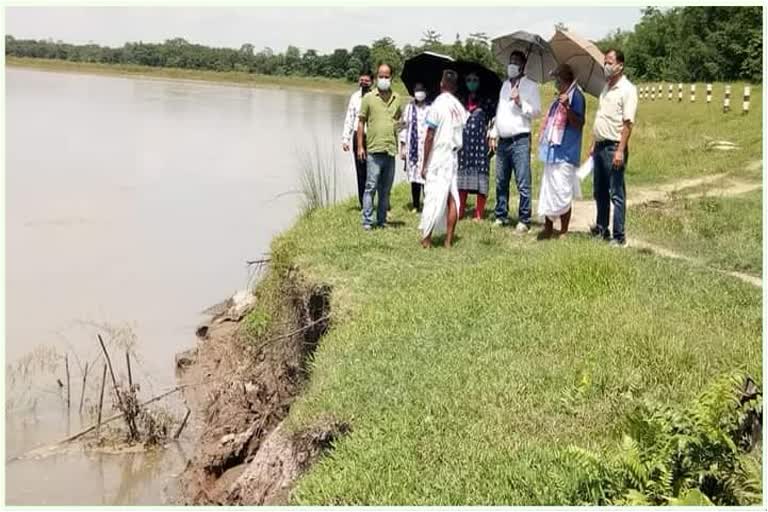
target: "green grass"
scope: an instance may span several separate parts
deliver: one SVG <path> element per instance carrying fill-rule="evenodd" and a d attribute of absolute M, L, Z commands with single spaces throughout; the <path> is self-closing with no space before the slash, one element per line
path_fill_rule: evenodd
<path fill-rule="evenodd" d="M 690 104 L 687 87 L 683 103 L 677 103 L 676 90 L 673 101 L 666 100 L 666 83 L 664 87 L 664 100 L 639 100 L 636 122 L 629 144 L 630 152 L 626 178 L 629 198 L 633 186 L 660 183 L 682 178 L 722 173 L 761 180 L 761 168 L 747 169 L 749 165 L 760 158 L 762 146 L 762 86 L 752 85 L 750 113 L 741 115 L 741 99 L 744 83 L 733 83 L 731 91 L 731 112 L 722 114 L 723 84 L 713 84 L 713 102 L 708 106 L 705 101 L 705 84 L 697 84 L 696 103 Z M 587 95 L 587 112 L 584 130 L 582 158 L 586 158 L 591 138 L 592 128 L 597 107 L 597 99 Z M 713 140 L 729 140 L 740 146 L 739 150 L 731 152 L 705 151 L 706 141 Z M 547 84 L 541 88 L 542 109 L 546 109 L 552 100 L 554 88 Z M 540 180 L 541 165 L 534 149 L 533 165 L 535 191 Z M 591 197 L 591 179 L 584 182 L 583 192 L 585 197 Z M 533 124 L 537 135 L 540 120 Z"/>
<path fill-rule="evenodd" d="M 322 150 L 319 141 L 315 138 L 313 146 L 308 144 L 304 147 L 298 149 L 301 173 L 300 178 L 300 189 L 304 200 L 303 212 L 306 216 L 319 208 L 327 207 L 337 202 L 337 186 L 338 172 L 333 154 Z"/>
<path fill-rule="evenodd" d="M 713 196 L 696 198 L 679 197 L 664 205 L 646 205 L 635 208 L 628 227 L 640 238 L 700 259 L 713 267 L 758 275 L 762 274 L 762 189 L 738 196 L 728 197 Z"/>
<path fill-rule="evenodd" d="M 462 220 L 455 249 L 423 251 L 418 245 L 417 216 L 409 213 L 408 189 L 402 185 L 393 191 L 393 228 L 366 233 L 361 230 L 359 215 L 352 200 L 316 211 L 273 242 L 273 253 L 294 264 L 311 280 L 332 285 L 332 327 L 315 354 L 310 385 L 289 416 L 293 428 L 300 429 L 330 416 L 349 422 L 353 430 L 299 482 L 292 499 L 297 504 L 562 504 L 574 499 L 571 476 L 560 455 L 570 444 L 605 453 L 615 449 L 625 415 L 642 399 L 684 407 L 716 377 L 737 367 L 746 370 L 761 382 L 761 292 L 757 288 L 711 270 L 633 250 L 618 251 L 578 235 L 566 241 L 536 242 L 533 236 L 518 239 L 507 230 Z M 717 106 L 642 102 L 633 141 L 628 174 L 628 196 L 634 187 L 723 172 L 740 179 L 757 179 L 760 148 L 759 89 L 750 115 L 713 113 Z M 697 205 L 682 211 L 703 226 L 727 224 L 731 229 L 683 231 L 681 251 L 708 257 L 713 266 L 759 270 L 760 197 L 757 193 L 705 207 Z M 629 209 L 629 229 L 664 243 L 675 221 L 663 222 L 642 208 Z M 724 154 L 703 152 L 704 136 L 734 140 L 742 150 Z M 587 134 L 591 128 L 595 101 L 590 100 Z M 745 246 L 728 254 L 723 248 Z M 538 176 L 534 183 L 534 198 L 538 193 Z M 749 201 L 737 207 L 730 201 Z M 669 211 L 680 210 L 675 201 Z"/>
<path fill-rule="evenodd" d="M 760 379 L 760 291 L 731 278 L 631 250 L 618 251 L 582 238 L 543 244 L 482 223 L 460 222 L 456 248 L 425 251 L 418 247 L 417 217 L 406 212 L 407 191 L 401 186 L 394 193 L 393 218 L 399 227 L 364 234 L 352 202 L 317 211 L 274 242 L 274 251 L 288 253 L 309 278 L 333 285 L 333 327 L 316 352 L 310 388 L 294 407 L 290 418 L 297 429 L 328 415 L 351 422 L 353 433 L 339 442 L 332 454 L 318 463 L 300 483 L 293 499 L 301 504 L 354 503 L 393 504 L 557 504 L 566 499 L 562 491 L 548 484 L 551 475 L 562 470 L 558 450 L 574 443 L 597 451 L 614 445 L 619 421 L 636 399 L 651 397 L 667 403 L 682 403 L 694 397 L 717 374 L 741 366 Z"/>
<path fill-rule="evenodd" d="M 741 98 L 744 84 L 735 82 L 732 86 L 731 112 L 724 114 L 722 108 L 724 84 L 713 84 L 713 102 L 708 106 L 705 101 L 705 84 L 697 84 L 697 98 L 695 103 L 691 103 L 687 94 L 682 102 L 664 100 L 658 101 L 642 100 L 638 108 L 638 122 L 632 139 L 629 172 L 631 183 L 654 183 L 679 177 L 688 177 L 719 173 L 738 175 L 745 173 L 747 165 L 760 158 L 762 143 L 762 87 L 753 85 L 750 114 L 741 115 Z M 733 152 L 704 151 L 704 145 L 710 139 L 731 141 L 742 148 Z"/>

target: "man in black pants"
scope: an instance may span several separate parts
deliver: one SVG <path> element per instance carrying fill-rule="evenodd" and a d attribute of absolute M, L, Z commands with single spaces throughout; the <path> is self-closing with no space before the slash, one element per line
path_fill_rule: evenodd
<path fill-rule="evenodd" d="M 360 88 L 351 95 L 349 102 L 344 124 L 344 128 L 342 136 L 342 150 L 347 153 L 352 145 L 357 177 L 357 184 L 359 205 L 362 210 L 362 201 L 367 174 L 367 164 L 365 159 L 361 160 L 355 157 L 358 152 L 357 139 L 354 135 L 357 128 L 358 118 L 362 98 L 370 89 L 372 81 L 372 74 L 369 72 L 364 72 L 359 77 L 359 84 Z"/>
<path fill-rule="evenodd" d="M 593 176 L 594 180 L 593 188 L 597 212 L 596 222 L 591 228 L 591 234 L 610 241 L 611 246 L 624 247 L 627 243 L 624 229 L 626 214 L 626 202 L 625 173 L 629 151 L 628 145 L 635 119 L 637 107 L 637 89 L 624 75 L 624 55 L 620 50 L 610 49 L 605 53 L 604 70 L 607 82 L 600 96 L 593 129 L 593 140 L 590 151 L 594 164 Z M 612 241 L 609 225 L 611 205 L 613 208 L 613 224 Z"/>

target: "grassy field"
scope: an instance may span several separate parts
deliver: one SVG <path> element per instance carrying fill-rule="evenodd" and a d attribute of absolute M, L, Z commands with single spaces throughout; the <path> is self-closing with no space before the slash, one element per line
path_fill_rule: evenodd
<path fill-rule="evenodd" d="M 677 198 L 666 204 L 659 205 L 655 204 L 641 206 L 636 209 L 630 225 L 638 237 L 676 251 L 701 259 L 711 266 L 725 270 L 738 271 L 760 276 L 762 272 L 762 189 L 738 196 L 728 197 Z"/>
<path fill-rule="evenodd" d="M 762 167 L 748 169 L 749 165 L 760 158 L 762 147 L 762 87 L 752 85 L 750 114 L 741 115 L 741 99 L 744 83 L 733 83 L 731 95 L 731 111 L 725 115 L 722 111 L 722 102 L 724 94 L 724 84 L 713 84 L 713 102 L 708 105 L 705 101 L 705 84 L 698 84 L 696 102 L 690 103 L 688 93 L 684 97 L 684 102 L 678 103 L 676 97 L 671 101 L 666 100 L 666 84 L 663 100 L 652 101 L 648 99 L 639 101 L 636 123 L 629 145 L 630 153 L 627 171 L 627 185 L 630 195 L 632 185 L 649 185 L 666 182 L 681 178 L 723 173 L 760 180 L 762 175 Z M 582 157 L 584 158 L 589 147 L 597 100 L 587 95 L 587 112 L 584 132 Z M 733 152 L 708 151 L 705 144 L 711 140 L 726 140 L 736 144 L 741 148 Z M 546 108 L 553 98 L 554 90 L 550 85 L 546 85 L 541 88 L 542 108 Z M 533 166 L 535 177 L 534 183 L 538 183 L 542 165 L 534 156 Z M 584 190 L 585 196 L 591 195 L 591 183 L 586 183 Z M 540 121 L 533 124 L 537 134 Z"/>
<path fill-rule="evenodd" d="M 297 503 L 456 504 L 505 504 L 562 503 L 566 498 L 546 482 L 560 470 L 556 453 L 571 443 L 600 450 L 614 442 L 618 423 L 636 399 L 651 397 L 666 402 L 683 402 L 695 396 L 709 380 L 724 371 L 741 366 L 760 378 L 761 291 L 727 277 L 633 251 L 617 251 L 584 238 L 545 243 L 516 238 L 507 231 L 462 221 L 456 250 L 420 250 L 416 238 L 417 217 L 404 211 L 407 195 L 401 187 L 395 194 L 395 219 L 404 224 L 384 231 L 363 234 L 350 203 L 313 214 L 274 243 L 275 251 L 293 254 L 293 261 L 313 278 L 334 287 L 334 326 L 316 353 L 311 386 L 292 412 L 295 425 L 306 425 L 328 415 L 349 421 L 355 430 L 301 482 L 296 495 Z"/>
<path fill-rule="evenodd" d="M 273 242 L 273 254 L 298 266 L 310 280 L 333 286 L 333 325 L 314 356 L 311 385 L 291 410 L 290 423 L 297 429 L 329 416 L 350 422 L 353 430 L 301 480 L 292 498 L 298 504 L 562 504 L 574 501 L 571 472 L 560 456 L 571 444 L 606 453 L 615 449 L 624 417 L 641 401 L 686 405 L 720 374 L 739 367 L 761 381 L 761 290 L 708 269 L 630 249 L 616 250 L 578 234 L 564 241 L 537 242 L 533 235 L 521 238 L 487 223 L 460 222 L 455 249 L 423 251 L 418 245 L 417 215 L 409 213 L 409 191 L 402 185 L 394 190 L 391 228 L 364 233 L 353 201 L 313 212 Z M 687 177 L 723 173 L 746 181 L 760 178 L 760 101 L 749 116 L 716 113 L 717 106 L 643 102 L 633 138 L 628 190 Z M 679 198 L 666 205 L 662 213 L 642 208 L 629 209 L 630 236 L 637 235 L 704 259 L 715 267 L 760 272 L 761 195 L 756 192 L 735 198 L 688 200 Z M 707 153 L 703 148 L 706 137 L 727 138 L 742 146 L 736 153 Z M 594 113 L 594 102 L 590 101 L 589 124 Z"/>
<path fill-rule="evenodd" d="M 661 205 L 655 204 L 631 208 L 627 220 L 628 230 L 632 235 L 701 260 L 716 268 L 739 271 L 760 276 L 762 271 L 762 189 L 733 197 L 719 197 L 731 179 L 744 184 L 762 182 L 762 138 L 761 134 L 762 104 L 761 88 L 752 86 L 751 110 L 748 114 L 741 114 L 741 97 L 744 84 L 732 85 L 731 112 L 722 114 L 723 84 L 714 84 L 712 105 L 705 104 L 705 84 L 698 84 L 696 102 L 691 104 L 687 93 L 682 103 L 665 99 L 655 102 L 646 100 L 641 103 L 637 130 L 633 137 L 634 151 L 631 156 L 628 174 L 628 194 L 631 199 L 633 184 L 650 185 L 684 177 L 696 177 L 724 173 L 725 178 L 712 184 L 681 191 L 669 202 Z M 704 146 L 708 140 L 725 140 L 735 143 L 740 148 L 734 151 L 707 150 Z M 685 198 L 684 194 L 704 194 L 702 198 Z"/>

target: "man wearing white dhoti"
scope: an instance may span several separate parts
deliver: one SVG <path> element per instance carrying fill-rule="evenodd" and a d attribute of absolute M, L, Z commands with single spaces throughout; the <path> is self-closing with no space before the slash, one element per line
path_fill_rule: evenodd
<path fill-rule="evenodd" d="M 454 231 L 458 216 L 459 203 L 458 182 L 458 152 L 462 146 L 462 133 L 468 116 L 466 111 L 454 94 L 457 88 L 458 76 L 454 70 L 444 70 L 441 82 L 441 93 L 433 103 L 426 118 L 427 130 L 424 147 L 424 162 L 422 172 L 425 182 L 425 198 L 420 227 L 423 247 L 427 248 L 432 246 L 432 236 L 446 233 L 445 248 L 452 245 Z"/>
<path fill-rule="evenodd" d="M 544 164 L 538 208 L 538 213 L 545 221 L 545 227 L 539 236 L 544 239 L 554 235 L 553 223 L 559 216 L 561 225 L 560 236 L 565 235 L 568 231 L 572 208 L 573 199 L 580 197 L 579 179 L 576 172 L 579 164 L 586 105 L 584 96 L 575 81 L 572 69 L 567 65 L 562 65 L 554 72 L 558 96 L 550 107 L 546 118 L 542 125 L 539 143 L 539 157 Z"/>

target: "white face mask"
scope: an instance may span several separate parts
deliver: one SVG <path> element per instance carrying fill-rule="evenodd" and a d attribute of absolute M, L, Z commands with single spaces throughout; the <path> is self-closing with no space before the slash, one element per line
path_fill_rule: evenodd
<path fill-rule="evenodd" d="M 520 72 L 520 67 L 516 64 L 509 64 L 507 69 L 507 73 L 509 78 L 514 78 L 518 76 Z"/>
<path fill-rule="evenodd" d="M 390 89 L 391 83 L 391 79 L 389 78 L 378 78 L 377 81 L 377 85 L 378 89 L 382 91 L 386 91 Z"/>
<path fill-rule="evenodd" d="M 426 96 L 426 92 L 424 91 L 416 91 L 414 94 L 415 99 L 420 102 L 425 100 Z"/>
<path fill-rule="evenodd" d="M 620 68 L 618 68 L 616 64 L 605 64 L 604 67 L 604 74 L 606 78 L 610 78 L 617 74 L 620 70 Z"/>

